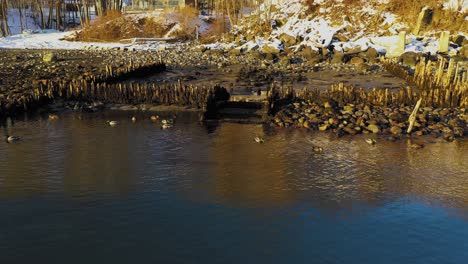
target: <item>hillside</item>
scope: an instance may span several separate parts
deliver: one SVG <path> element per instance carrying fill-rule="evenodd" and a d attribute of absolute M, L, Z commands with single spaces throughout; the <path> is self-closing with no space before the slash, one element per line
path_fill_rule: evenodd
<path fill-rule="evenodd" d="M 339 1 L 311 0 L 293 0 L 289 1 L 279 1 L 271 6 L 262 5 L 257 11 L 245 18 L 225 36 L 225 40 L 234 44 L 241 52 L 259 49 L 268 52 L 280 51 L 293 52 L 299 52 L 305 49 L 318 52 L 323 48 L 340 51 L 345 51 L 358 48 L 365 50 L 371 47 L 376 49 L 380 53 L 385 54 L 397 40 L 394 36 L 405 31 L 407 36 L 406 51 L 435 53 L 438 49 L 437 39 L 442 31 L 450 31 L 454 45 L 449 46 L 453 54 L 459 51 L 466 42 L 466 28 L 468 28 L 468 1 L 461 3 L 464 5 L 455 5 L 455 1 L 442 2 L 438 0 L 439 5 L 434 4 L 435 8 L 426 7 L 431 13 L 431 19 L 421 26 L 417 34 L 412 34 L 418 22 L 418 16 L 424 5 L 418 1 L 408 1 L 412 4 L 397 0 L 350 1 L 344 0 Z M 401 9 L 407 7 L 404 14 Z"/>

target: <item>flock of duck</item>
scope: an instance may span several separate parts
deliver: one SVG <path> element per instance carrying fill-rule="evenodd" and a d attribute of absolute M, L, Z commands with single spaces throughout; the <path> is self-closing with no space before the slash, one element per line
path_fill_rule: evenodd
<path fill-rule="evenodd" d="M 167 118 L 169 119 L 162 119 L 161 122 L 161 129 L 169 129 L 173 127 L 174 123 L 174 119 Z M 19 141 L 22 139 L 18 136 L 7 135 L 5 137 L 5 142 L 8 143 L 14 143 Z M 107 120 L 106 123 L 110 126 L 114 127 L 118 125 L 119 123 L 118 121 L 112 120 Z M 54 114 L 50 114 L 48 117 L 49 120 L 54 121 L 59 119 L 58 115 Z M 150 117 L 150 121 L 156 122 L 160 120 L 160 118 L 158 115 L 154 115 Z M 134 124 L 137 120 L 137 119 L 134 115 L 131 119 Z"/>
<path fill-rule="evenodd" d="M 174 119 L 162 119 L 161 122 L 161 128 L 163 129 L 167 129 L 172 128 L 174 123 Z M 111 126 L 116 126 L 120 123 L 117 121 L 113 120 L 110 120 L 106 121 L 106 123 Z M 158 115 L 154 115 L 150 117 L 150 120 L 154 122 L 156 122 L 161 119 L 160 118 Z M 137 119 L 134 115 L 131 119 L 134 124 L 137 120 Z"/>
<path fill-rule="evenodd" d="M 169 119 L 161 119 L 161 129 L 169 129 L 173 127 L 174 123 L 174 119 L 167 118 Z M 8 143 L 20 142 L 21 138 L 17 136 L 8 135 L 8 133 L 5 137 L 5 141 Z M 421 144 L 408 142 L 408 147 L 415 149 L 420 149 L 425 146 Z M 261 144 L 265 143 L 265 138 L 258 136 L 254 137 L 254 142 Z M 320 153 L 324 151 L 323 147 L 313 145 L 312 150 L 313 152 Z M 114 120 L 109 120 L 105 122 L 110 126 L 115 127 L 120 123 Z M 368 138 L 364 141 L 372 146 L 378 142 L 374 139 Z M 153 115 L 149 117 L 151 121 L 156 122 L 160 120 L 160 117 L 157 115 Z M 50 114 L 48 118 L 52 121 L 59 119 L 58 115 L 54 114 Z M 134 115 L 130 120 L 134 123 L 138 120 Z"/>

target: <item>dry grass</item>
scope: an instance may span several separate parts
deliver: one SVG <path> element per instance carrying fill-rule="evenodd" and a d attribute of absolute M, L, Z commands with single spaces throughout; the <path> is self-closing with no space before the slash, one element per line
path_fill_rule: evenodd
<path fill-rule="evenodd" d="M 213 21 L 209 30 L 202 35 L 200 37 L 200 42 L 204 44 L 213 43 L 221 39 L 224 34 L 228 32 L 227 28 L 225 23 L 223 23 L 223 20 L 218 18 Z"/>
<path fill-rule="evenodd" d="M 444 10 L 443 7 L 444 0 L 414 0 L 410 1 L 404 0 L 391 0 L 385 7 L 390 11 L 398 15 L 402 21 L 412 27 L 412 26 L 416 25 L 420 11 L 426 6 L 433 10 L 433 17 L 432 22 L 426 30 L 447 30 L 452 32 L 462 30 L 468 26 L 465 20 L 466 15 L 468 14 L 459 12 L 456 10 Z"/>
<path fill-rule="evenodd" d="M 194 21 L 197 17 L 197 10 L 188 7 L 180 9 L 177 13 L 167 11 L 156 17 L 149 16 L 145 17 L 127 16 L 115 11 L 109 11 L 106 15 L 99 17 L 89 25 L 85 26 L 82 31 L 78 34 L 77 40 L 84 41 L 92 41 L 105 42 L 118 41 L 122 39 L 135 38 L 159 38 L 164 37 L 169 33 L 171 37 L 179 39 L 188 39 L 193 38 L 196 25 Z M 171 19 L 167 19 L 170 15 Z"/>
<path fill-rule="evenodd" d="M 468 27 L 468 21 L 464 19 L 468 14 L 459 12 L 458 10 L 444 10 L 443 7 L 444 0 L 390 0 L 388 4 L 375 4 L 377 14 L 371 15 L 361 11 L 363 6 L 367 5 L 369 0 L 344 0 L 340 2 L 333 0 L 328 1 L 324 4 L 319 5 L 313 0 L 304 0 L 309 9 L 309 14 L 315 14 L 319 15 L 318 11 L 320 7 L 327 8 L 332 7 L 332 12 L 327 15 L 338 24 L 342 23 L 344 17 L 355 25 L 364 24 L 366 32 L 376 32 L 382 28 L 383 17 L 382 14 L 386 12 L 397 14 L 401 22 L 408 26 L 403 30 L 410 30 L 416 25 L 419 14 L 423 7 L 427 6 L 434 11 L 432 22 L 425 30 L 427 31 L 436 30 L 447 30 L 452 32 L 463 31 Z"/>

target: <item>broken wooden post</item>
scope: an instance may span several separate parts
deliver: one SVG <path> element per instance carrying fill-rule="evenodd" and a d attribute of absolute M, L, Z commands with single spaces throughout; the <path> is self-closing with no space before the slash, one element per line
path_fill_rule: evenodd
<path fill-rule="evenodd" d="M 417 23 L 412 32 L 414 36 L 415 35 L 417 35 L 421 32 L 420 31 L 425 29 L 432 21 L 433 10 L 431 8 L 430 10 L 427 6 L 423 8 L 419 14 L 418 18 Z"/>
<path fill-rule="evenodd" d="M 443 31 L 440 36 L 439 43 L 439 47 L 438 52 L 441 53 L 446 53 L 448 52 L 449 42 L 449 31 Z"/>
<path fill-rule="evenodd" d="M 394 52 L 397 54 L 403 54 L 405 50 L 406 40 L 406 33 L 407 32 L 403 31 L 398 34 L 398 40 L 397 45 Z"/>
<path fill-rule="evenodd" d="M 422 101 L 422 98 L 420 98 L 416 104 L 416 105 L 412 113 L 409 118 L 409 126 L 407 132 L 409 135 L 411 132 L 413 127 L 416 120 L 416 116 Z"/>

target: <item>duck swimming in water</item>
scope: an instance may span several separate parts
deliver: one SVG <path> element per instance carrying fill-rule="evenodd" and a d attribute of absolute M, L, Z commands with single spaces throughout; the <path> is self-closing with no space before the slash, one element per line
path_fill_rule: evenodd
<path fill-rule="evenodd" d="M 163 123 L 161 127 L 163 129 L 168 129 L 173 127 L 173 125 L 172 124 L 164 123 Z"/>
<path fill-rule="evenodd" d="M 256 143 L 262 144 L 266 141 L 261 137 L 255 137 L 254 140 Z"/>
<path fill-rule="evenodd" d="M 20 140 L 20 137 L 16 136 L 5 135 L 7 136 L 5 136 L 5 140 L 7 143 L 11 143 L 16 142 Z"/>
<path fill-rule="evenodd" d="M 54 114 L 49 114 L 48 119 L 52 121 L 54 121 L 58 119 L 59 118 L 58 115 Z"/>
<path fill-rule="evenodd" d="M 317 153 L 319 153 L 323 152 L 323 148 L 319 146 L 313 146 L 312 150 Z"/>
<path fill-rule="evenodd" d="M 413 149 L 420 149 L 424 147 L 424 146 L 423 144 L 413 143 L 409 143 L 408 146 Z"/>
<path fill-rule="evenodd" d="M 136 122 L 137 120 L 135 116 L 134 116 L 131 118 L 132 122 Z"/>
<path fill-rule="evenodd" d="M 108 124 L 111 126 L 115 126 L 119 123 L 116 121 L 107 121 L 107 125 Z"/>
<path fill-rule="evenodd" d="M 367 141 L 365 142 L 371 145 L 377 144 L 375 143 L 378 142 L 374 139 L 368 138 L 364 140 Z"/>
<path fill-rule="evenodd" d="M 173 119 L 164 119 L 160 122 L 164 125 L 166 124 L 167 125 L 172 125 L 174 123 Z"/>
<path fill-rule="evenodd" d="M 150 120 L 154 122 L 158 120 L 159 118 L 159 116 L 158 115 L 154 115 L 150 117 Z"/>

